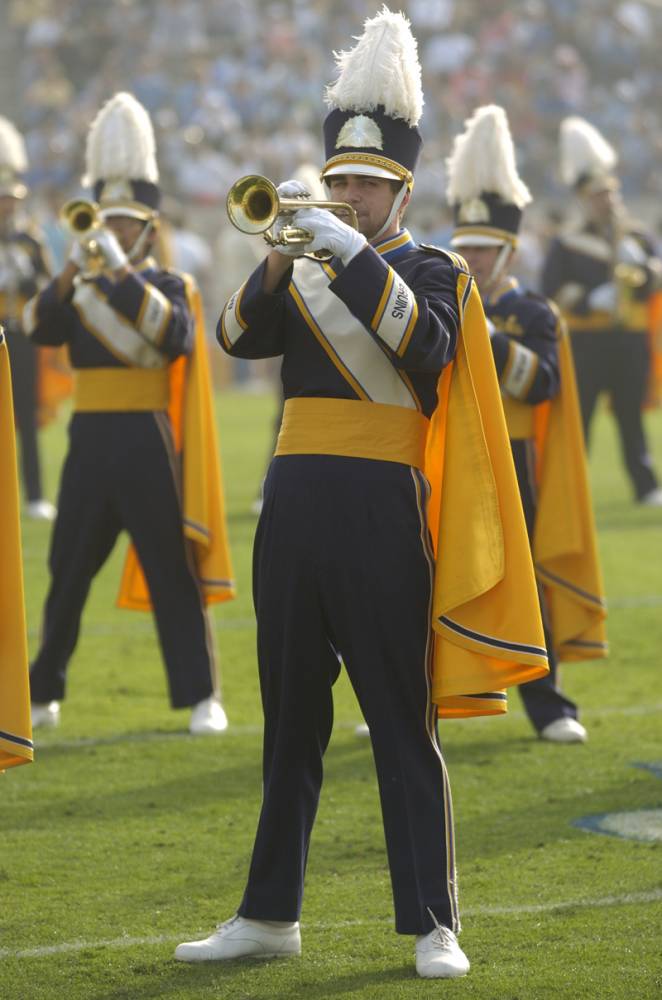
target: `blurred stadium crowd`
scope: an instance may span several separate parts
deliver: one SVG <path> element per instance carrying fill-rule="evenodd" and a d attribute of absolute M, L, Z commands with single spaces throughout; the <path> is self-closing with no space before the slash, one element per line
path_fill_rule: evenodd
<path fill-rule="evenodd" d="M 167 207 L 185 260 L 174 261 L 198 272 L 213 310 L 235 287 L 235 269 L 246 274 L 246 256 L 263 252 L 260 245 L 246 251 L 247 238 L 227 232 L 224 202 L 229 185 L 242 174 L 259 171 L 279 182 L 304 162 L 321 163 L 320 125 L 324 114 L 323 90 L 334 75 L 332 51 L 342 48 L 379 7 L 375 0 L 124 0 L 8 0 L 0 14 L 0 59 L 1 113 L 11 118 L 25 134 L 30 162 L 29 180 L 36 209 L 58 255 L 63 237 L 53 223 L 59 204 L 80 190 L 86 131 L 99 106 L 117 90 L 131 90 L 154 117 L 163 189 L 173 198 Z M 419 42 L 426 104 L 422 126 L 426 143 L 408 222 L 418 238 L 443 239 L 446 224 L 443 203 L 444 165 L 453 137 L 476 105 L 495 101 L 507 109 L 518 150 L 520 171 L 538 200 L 538 213 L 530 213 L 529 278 L 534 283 L 539 247 L 567 199 L 557 174 L 557 126 L 565 115 L 577 113 L 591 120 L 619 150 L 625 198 L 636 206 L 659 205 L 662 194 L 662 61 L 658 55 L 662 26 L 662 0 L 406 0 L 390 5 L 407 13 Z M 225 267 L 210 268 L 219 251 L 225 251 Z M 656 224 L 662 215 L 659 207 L 651 216 Z"/>

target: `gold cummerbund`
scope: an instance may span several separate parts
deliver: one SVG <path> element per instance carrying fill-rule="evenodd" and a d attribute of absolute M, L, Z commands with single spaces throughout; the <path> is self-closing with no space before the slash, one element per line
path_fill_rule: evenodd
<path fill-rule="evenodd" d="M 512 439 L 530 438 L 534 436 L 534 407 L 509 397 L 503 397 L 503 407 L 507 425 L 509 437 Z"/>
<path fill-rule="evenodd" d="M 428 419 L 418 411 L 396 406 L 365 401 L 333 398 L 296 398 L 286 400 L 281 428 L 275 452 L 276 456 L 295 454 L 335 455 L 401 463 L 423 470 L 426 440 L 429 424 Z"/>
<path fill-rule="evenodd" d="M 77 369 L 76 376 L 74 403 L 74 410 L 78 412 L 109 411 L 138 411 L 167 410 L 169 401 L 169 374 L 167 368 L 155 369 L 127 368 L 97 368 Z"/>

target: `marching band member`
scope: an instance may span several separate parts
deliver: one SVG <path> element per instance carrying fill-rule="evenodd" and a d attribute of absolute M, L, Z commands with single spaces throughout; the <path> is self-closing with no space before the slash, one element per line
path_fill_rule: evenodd
<path fill-rule="evenodd" d="M 15 418 L 20 441 L 22 477 L 26 498 L 26 513 L 32 518 L 51 521 L 55 515 L 55 507 L 43 496 L 37 434 L 38 389 L 39 368 L 38 353 L 22 333 L 21 314 L 26 303 L 48 279 L 49 275 L 44 248 L 34 232 L 19 222 L 17 210 L 29 190 L 20 177 L 27 169 L 27 159 L 23 137 L 8 119 L 0 116 L 0 321 L 4 326 L 6 341 L 10 354 Z"/>
<path fill-rule="evenodd" d="M 462 253 L 478 285 L 491 331 L 491 342 L 502 395 L 519 488 L 539 582 L 550 673 L 518 688 L 532 725 L 543 739 L 564 743 L 585 742 L 588 733 L 578 720 L 577 706 L 559 689 L 558 659 L 581 659 L 607 655 L 602 626 L 605 610 L 572 363 L 565 330 L 557 310 L 542 297 L 522 289 L 509 271 L 516 250 L 523 209 L 532 197 L 517 172 L 514 149 L 505 110 L 497 105 L 478 107 L 455 142 L 447 167 L 447 197 L 456 221 L 450 245 Z"/>
<path fill-rule="evenodd" d="M 607 392 L 618 428 L 624 462 L 638 503 L 662 507 L 662 491 L 652 463 L 642 419 L 642 406 L 647 393 L 651 359 L 649 302 L 662 277 L 662 264 L 654 253 L 654 246 L 641 225 L 629 217 L 622 202 L 619 183 L 614 171 L 618 161 L 614 149 L 588 121 L 572 116 L 561 123 L 561 171 L 563 180 L 578 196 L 580 215 L 552 242 L 542 271 L 543 292 L 555 300 L 563 312 L 570 329 L 585 436 L 588 443 L 594 409 L 601 392 Z"/>
<path fill-rule="evenodd" d="M 56 725 L 64 695 L 67 666 L 76 646 L 82 612 L 93 577 L 107 560 L 122 529 L 127 530 L 131 539 L 119 600 L 119 606 L 154 610 L 173 708 L 192 707 L 191 732 L 220 732 L 228 725 L 218 694 L 218 678 L 205 603 L 231 598 L 233 590 L 227 547 L 200 299 L 189 276 L 158 268 L 150 253 L 157 229 L 160 194 L 152 125 L 146 110 L 128 93 L 118 93 L 101 108 L 88 133 L 86 182 L 92 186 L 97 204 L 72 205 L 72 226 L 82 231 L 62 272 L 25 309 L 25 329 L 36 344 L 68 344 L 77 377 L 74 408 L 50 552 L 51 583 L 45 607 L 41 645 L 30 671 L 33 725 Z"/>
<path fill-rule="evenodd" d="M 502 711 L 505 685 L 543 675 L 547 666 L 530 556 L 480 300 L 460 258 L 433 248 L 417 247 L 402 222 L 421 145 L 422 96 L 417 48 L 406 19 L 383 8 L 366 26 L 357 46 L 339 57 L 340 75 L 327 94 L 330 111 L 323 124 L 327 159 L 321 175 L 332 198 L 356 210 L 358 230 L 318 204 L 302 205 L 291 221 L 304 245 L 278 244 L 226 304 L 217 330 L 220 343 L 231 355 L 255 358 L 283 355 L 284 418 L 275 454 L 268 472 L 254 550 L 254 583 L 259 667 L 265 719 L 263 804 L 246 889 L 237 913 L 207 939 L 179 944 L 174 957 L 187 962 L 300 954 L 299 920 L 309 842 L 321 788 L 323 757 L 332 730 L 332 687 L 343 661 L 369 726 L 378 778 L 398 933 L 416 936 L 416 969 L 423 978 L 465 975 L 470 965 L 458 943 L 459 921 L 450 788 L 437 734 L 436 715 Z M 308 194 L 297 182 L 285 182 L 278 193 L 287 199 Z M 273 235 L 284 240 L 282 216 Z M 324 250 L 329 260 L 309 255 Z"/>

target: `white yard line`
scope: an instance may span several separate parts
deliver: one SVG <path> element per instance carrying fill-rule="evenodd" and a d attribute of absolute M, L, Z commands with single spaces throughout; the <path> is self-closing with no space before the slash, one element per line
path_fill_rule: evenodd
<path fill-rule="evenodd" d="M 149 731 L 117 734 L 104 737 L 81 738 L 69 740 L 58 740 L 55 735 L 42 742 L 39 730 L 35 734 L 35 748 L 40 752 L 46 752 L 50 749 L 72 749 L 88 747 L 107 746 L 123 743 L 142 743 L 188 739 L 200 740 L 198 736 L 193 736 L 185 730 L 180 731 Z M 653 704 L 626 706 L 607 706 L 600 708 L 589 708 L 582 711 L 582 716 L 591 719 L 615 716 L 626 716 L 642 717 L 662 713 L 662 702 Z M 260 736 L 264 729 L 261 724 L 243 725 L 233 725 L 231 721 L 227 731 L 215 738 L 225 739 L 229 736 Z M 475 726 L 479 724 L 496 725 L 498 717 L 485 716 L 468 719 L 443 721 L 443 726 L 459 724 Z M 337 730 L 354 730 L 360 719 L 346 721 L 336 720 L 333 727 Z M 508 717 L 520 720 L 525 715 L 521 710 L 509 710 Z"/>
<path fill-rule="evenodd" d="M 525 904 L 502 907 L 479 906 L 463 910 L 462 917 L 509 917 L 530 914 L 541 914 L 573 909 L 588 909 L 662 902 L 662 888 L 649 891 L 589 899 L 568 900 L 536 904 Z M 7 948 L 0 948 L 0 960 L 11 958 L 36 958 L 100 948 L 126 948 L 145 945 L 149 946 L 179 942 L 187 935 L 183 933 L 176 935 L 160 935 L 140 937 L 123 936 L 113 939 L 65 942 L 60 944 L 29 948 L 15 951 Z M 387 923 L 386 919 L 378 921 L 371 919 L 333 922 L 304 922 L 301 928 L 319 931 L 336 930 L 344 928 L 373 925 L 377 923 Z M 204 934 L 210 931 L 206 928 L 192 934 Z"/>

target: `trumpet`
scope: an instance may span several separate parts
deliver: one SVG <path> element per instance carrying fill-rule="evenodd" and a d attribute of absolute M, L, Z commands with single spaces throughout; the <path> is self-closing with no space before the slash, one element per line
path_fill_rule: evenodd
<path fill-rule="evenodd" d="M 60 210 L 59 217 L 63 223 L 84 248 L 87 256 L 87 275 L 97 275 L 107 268 L 107 261 L 94 235 L 102 229 L 102 222 L 98 205 L 94 202 L 83 199 L 71 199 L 64 204 Z"/>
<path fill-rule="evenodd" d="M 263 234 L 265 241 L 271 246 L 283 245 L 304 247 L 315 235 L 309 230 L 301 227 L 284 225 L 276 238 L 271 229 L 279 216 L 293 216 L 300 208 L 311 207 L 323 208 L 336 214 L 346 216 L 343 221 L 358 230 L 358 221 L 355 210 L 348 203 L 300 198 L 285 199 L 279 196 L 276 187 L 268 178 L 257 174 L 243 176 L 233 184 L 227 196 L 226 205 L 229 219 L 237 229 L 248 234 Z M 315 251 L 314 256 L 324 260 L 331 256 L 326 250 Z"/>
<path fill-rule="evenodd" d="M 73 234 L 77 237 L 87 234 L 91 229 L 100 227 L 99 209 L 96 203 L 83 199 L 71 199 L 64 204 L 60 210 L 59 218 Z"/>

